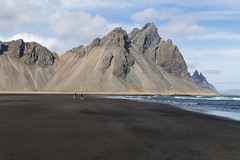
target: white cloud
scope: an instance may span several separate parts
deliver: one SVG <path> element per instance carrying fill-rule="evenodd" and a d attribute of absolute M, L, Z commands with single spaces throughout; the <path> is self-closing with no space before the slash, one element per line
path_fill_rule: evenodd
<path fill-rule="evenodd" d="M 192 15 L 192 17 L 194 17 L 198 20 L 236 20 L 240 19 L 240 11 L 238 10 L 209 10 L 205 11 L 200 11 L 194 12 L 190 15 Z"/>
<path fill-rule="evenodd" d="M 166 21 L 160 25 L 159 28 L 160 35 L 165 38 L 171 38 L 173 39 L 177 37 L 186 38 L 193 39 L 191 40 L 198 39 L 207 39 L 218 40 L 222 39 L 235 40 L 240 40 L 240 34 L 231 33 L 219 31 L 215 31 L 215 29 L 202 26 L 198 24 L 198 21 L 205 20 L 223 20 L 240 19 L 240 11 L 234 10 L 233 11 L 229 10 L 224 10 L 202 11 L 198 11 L 186 14 L 183 9 L 175 8 L 170 8 L 164 7 L 166 8 L 162 8 L 158 11 L 152 8 L 148 8 L 142 11 L 137 12 L 130 17 L 130 19 L 136 22 L 142 22 L 161 21 L 159 22 Z"/>
<path fill-rule="evenodd" d="M 131 2 L 127 1 L 109 0 L 62 0 L 63 8 L 71 9 L 75 8 L 74 9 L 78 8 L 77 9 L 93 10 L 105 8 L 116 9 L 123 9 L 127 7 L 131 7 Z"/>
<path fill-rule="evenodd" d="M 5 37 L 0 37 L 0 40 L 3 41 L 8 41 L 22 39 L 26 42 L 36 42 L 49 49 L 52 51 L 60 53 L 62 52 L 60 51 L 64 48 L 61 48 L 62 46 L 59 41 L 55 38 L 47 38 L 40 35 L 36 35 L 25 33 L 19 33 L 15 35 L 14 35 L 11 37 L 3 38 Z"/>
<path fill-rule="evenodd" d="M 191 59 L 185 59 L 186 62 L 189 70 L 191 70 L 191 71 L 196 69 L 199 65 L 200 64 L 196 61 Z"/>
<path fill-rule="evenodd" d="M 216 31 L 215 29 L 211 28 L 204 27 L 200 25 L 198 25 L 196 21 L 190 18 L 188 20 L 186 16 L 184 20 L 178 19 L 180 20 L 174 20 L 176 19 L 169 21 L 166 25 L 162 25 L 158 27 L 161 36 L 174 39 L 177 38 L 187 38 L 191 40 L 240 40 L 240 34 L 238 33 L 234 33 L 222 31 Z"/>
<path fill-rule="evenodd" d="M 222 72 L 218 69 L 214 68 L 206 68 L 200 71 L 204 74 L 219 74 Z"/>
<path fill-rule="evenodd" d="M 150 22 L 158 18 L 160 14 L 159 13 L 158 11 L 152 8 L 148 8 L 143 11 L 138 12 L 132 15 L 130 18 L 131 19 L 137 22 Z"/>
<path fill-rule="evenodd" d="M 146 8 L 145 10 L 134 13 L 130 18 L 132 20 L 136 22 L 151 22 L 156 20 L 160 20 L 160 21 L 164 20 L 168 20 L 173 18 L 180 13 L 181 13 L 182 10 L 178 8 L 171 8 L 167 7 L 165 8 L 161 8 L 158 10 L 157 10 L 153 8 Z"/>
<path fill-rule="evenodd" d="M 59 6 L 58 3 L 60 4 L 60 1 L 57 3 L 58 0 L 39 1 L 33 0 L 29 1 L 19 0 L 10 0 L 4 1 L 6 0 L 0 0 L 1 7 L 0 14 L 0 33 L 11 32 L 12 32 L 16 29 L 24 28 L 29 26 L 31 25 L 48 24 L 50 18 L 53 12 L 58 8 L 55 7 Z M 56 3 L 51 3 L 51 1 L 53 1 Z"/>
<path fill-rule="evenodd" d="M 212 1 L 206 0 L 200 0 L 202 1 L 194 0 L 190 0 L 192 1 L 186 0 L 151 0 L 145 1 L 147 0 L 133 0 L 135 1 L 130 1 L 132 6 L 138 6 L 138 8 L 142 7 L 146 7 L 154 5 L 155 6 L 169 6 L 173 5 L 175 6 L 186 7 L 197 8 L 197 9 L 201 7 L 208 8 L 206 7 L 213 8 L 229 8 L 234 9 L 232 8 L 238 9 L 240 5 L 240 1 L 238 0 L 230 0 L 226 1 L 222 0 L 210 0 Z"/>
<path fill-rule="evenodd" d="M 222 56 L 235 57 L 236 60 L 236 56 L 238 58 L 240 58 L 240 49 L 238 48 L 233 48 L 227 47 L 223 48 L 209 49 L 202 48 L 202 49 L 193 48 L 187 47 L 189 48 L 185 48 L 182 52 L 188 56 L 188 55 L 191 56 L 198 56 L 203 58 L 207 56 L 211 56 L 210 55 L 217 58 Z"/>
<path fill-rule="evenodd" d="M 216 32 L 214 33 L 215 32 L 196 36 L 190 36 L 192 40 L 193 39 L 201 39 L 216 40 L 222 40 L 220 39 L 227 40 L 240 40 L 240 34 L 229 33 L 225 32 Z"/>
<path fill-rule="evenodd" d="M 0 0 L 1 4 L 0 17 L 0 33 L 3 33 L 3 37 L 10 37 L 5 39 L 10 40 L 18 38 L 24 39 L 26 41 L 36 41 L 53 50 L 61 53 L 66 50 L 81 44 L 88 44 L 94 39 L 98 37 L 102 37 L 110 31 L 114 29 L 118 25 L 113 23 L 112 24 L 108 23 L 106 19 L 100 15 L 94 14 L 90 14 L 86 12 L 77 10 L 69 11 L 63 8 L 63 2 L 60 0 L 47 0 L 39 1 L 35 0 L 27 1 L 20 0 L 16 1 L 12 0 L 4 1 Z M 37 35 L 50 35 L 55 38 L 46 38 L 42 36 L 35 36 Z M 60 42 L 61 40 L 62 44 L 60 45 L 54 45 Z M 19 29 L 22 33 L 15 32 Z M 86 3 L 90 3 L 90 1 L 85 1 Z M 24 33 L 31 33 L 29 34 L 22 34 Z M 35 34 L 37 33 L 44 33 L 42 34 Z M 105 4 L 108 1 L 104 1 Z M 68 48 L 64 47 L 68 45 Z M 55 39 L 58 38 L 59 40 Z"/>
<path fill-rule="evenodd" d="M 116 26 L 118 25 L 114 24 L 109 24 L 105 18 L 98 15 L 92 16 L 91 14 L 81 11 L 83 12 L 77 12 L 61 11 L 56 13 L 52 18 L 50 25 L 52 30 L 55 34 L 58 37 L 63 39 L 73 41 L 77 41 L 79 45 L 80 44 L 84 44 L 88 43 L 94 39 L 98 37 L 101 37 L 111 30 Z"/>
<path fill-rule="evenodd" d="M 159 26 L 159 31 L 161 36 L 166 37 L 176 37 L 174 36 L 181 37 L 185 37 L 201 35 L 206 34 L 209 32 L 209 29 L 206 28 L 199 25 L 195 24 L 195 22 L 191 20 L 171 20 L 168 24 Z"/>
<path fill-rule="evenodd" d="M 182 2 L 175 0 L 173 1 L 181 6 L 181 2 L 183 6 L 196 7 L 210 7 L 219 8 L 217 7 L 222 8 L 237 8 L 239 7 L 236 7 L 240 5 L 240 2 L 237 0 L 230 0 L 226 1 L 216 0 L 210 0 L 212 1 L 207 0 L 195 1 L 191 1 L 191 3 L 187 0 L 183 0 L 183 2 L 181 1 Z"/>
<path fill-rule="evenodd" d="M 234 33 L 234 31 L 225 32 L 220 29 L 215 29 L 219 26 L 212 26 L 212 28 L 204 26 L 198 23 L 201 21 L 208 20 L 236 20 L 240 19 L 240 10 L 230 10 L 224 9 L 226 10 L 218 9 L 212 10 L 206 9 L 202 10 L 202 9 L 196 11 L 192 10 L 187 11 L 187 13 L 185 9 L 176 6 L 175 8 L 162 7 L 157 10 L 153 8 L 148 8 L 142 11 L 137 12 L 130 17 L 130 19 L 136 22 L 149 22 L 154 21 L 161 24 L 159 28 L 160 35 L 165 38 L 187 38 L 192 40 L 197 39 L 219 40 L 223 39 L 228 40 L 240 40 L 240 34 Z M 171 3 L 171 1 L 169 2 L 161 1 L 164 3 Z"/>

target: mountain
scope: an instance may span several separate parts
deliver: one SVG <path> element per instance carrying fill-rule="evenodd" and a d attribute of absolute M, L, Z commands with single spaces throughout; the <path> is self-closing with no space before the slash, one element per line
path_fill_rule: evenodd
<path fill-rule="evenodd" d="M 34 42 L 28 43 L 23 42 L 23 40 L 16 40 L 18 41 L 4 42 L 0 42 L 0 75 L 1 79 L 0 84 L 0 91 L 40 91 L 44 89 L 45 85 L 56 73 L 58 66 L 58 55 L 49 51 L 48 49 Z"/>
<path fill-rule="evenodd" d="M 215 92 L 217 92 L 216 88 L 212 85 L 209 83 L 208 82 L 204 76 L 203 77 L 202 73 L 198 73 L 198 72 L 196 69 L 194 73 L 191 77 L 190 73 L 189 76 L 190 81 L 199 86 L 199 87 L 204 89 L 207 90 Z"/>
<path fill-rule="evenodd" d="M 62 55 L 58 55 L 49 51 L 49 50 L 34 42 L 26 43 L 21 40 L 0 43 L 0 56 L 1 68 L 0 73 L 4 80 L 0 84 L 0 90 L 23 90 L 30 91 L 34 90 L 43 91 L 107 91 L 111 92 L 124 91 L 145 91 L 165 93 L 196 93 L 209 92 L 209 90 L 200 85 L 191 82 L 188 73 L 187 66 L 184 59 L 177 46 L 173 45 L 171 40 L 164 41 L 159 35 L 156 26 L 152 23 L 148 23 L 141 29 L 136 28 L 128 34 L 121 28 L 116 28 L 101 39 L 98 38 L 92 41 L 93 42 L 86 46 L 81 45 L 68 51 Z"/>

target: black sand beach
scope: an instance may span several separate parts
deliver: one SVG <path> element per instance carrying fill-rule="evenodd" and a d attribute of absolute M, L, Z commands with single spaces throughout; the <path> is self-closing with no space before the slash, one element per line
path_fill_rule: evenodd
<path fill-rule="evenodd" d="M 185 111 L 169 105 L 138 102 L 123 100 L 116 100 L 96 98 L 93 96 L 87 96 L 82 102 L 78 94 L 78 100 L 73 100 L 71 95 L 0 95 L 0 160 L 87 160 L 166 160 L 240 160 L 240 123 L 232 121 Z"/>

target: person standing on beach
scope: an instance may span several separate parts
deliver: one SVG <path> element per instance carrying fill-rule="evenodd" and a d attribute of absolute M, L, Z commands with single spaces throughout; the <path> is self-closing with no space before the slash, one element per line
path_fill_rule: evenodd
<path fill-rule="evenodd" d="M 83 94 L 80 95 L 81 100 L 85 99 L 83 98 Z"/>
<path fill-rule="evenodd" d="M 76 99 L 77 98 L 77 94 L 75 93 L 74 92 L 73 99 Z"/>

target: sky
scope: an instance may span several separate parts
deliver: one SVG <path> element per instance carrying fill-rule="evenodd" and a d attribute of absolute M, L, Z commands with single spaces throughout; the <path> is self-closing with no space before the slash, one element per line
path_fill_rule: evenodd
<path fill-rule="evenodd" d="M 101 38 L 116 27 L 120 26 L 129 33 L 134 28 L 142 28 L 144 24 L 154 22 L 157 27 L 161 38 L 165 40 L 172 39 L 173 43 L 178 46 L 179 50 L 183 55 L 188 66 L 188 70 L 192 73 L 197 70 L 203 74 L 211 84 L 213 84 L 218 90 L 235 89 L 240 89 L 240 9 L 240 1 L 238 0 L 176 0 L 114 0 L 18 0 L 0 0 L 1 7 L 0 14 L 0 41 L 7 41 L 21 39 L 27 42 L 35 41 L 51 50 L 60 54 L 76 46 L 88 44 L 97 37 Z"/>

